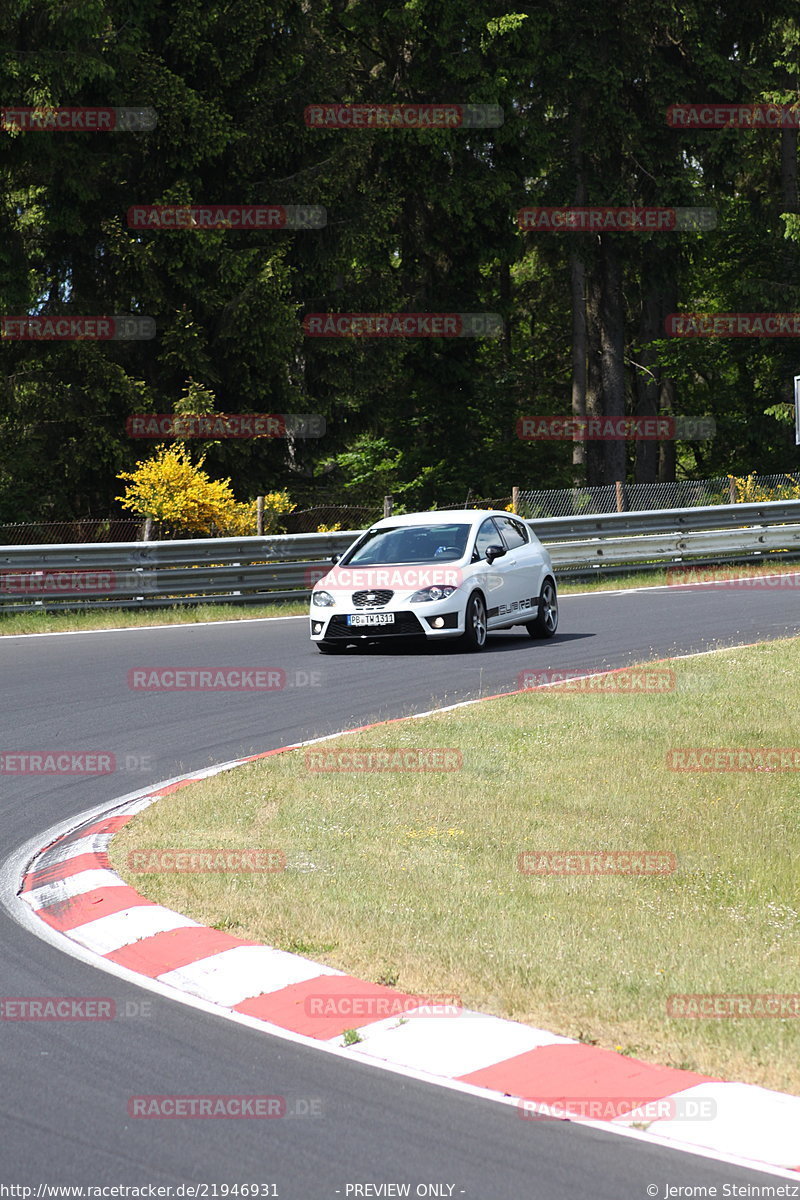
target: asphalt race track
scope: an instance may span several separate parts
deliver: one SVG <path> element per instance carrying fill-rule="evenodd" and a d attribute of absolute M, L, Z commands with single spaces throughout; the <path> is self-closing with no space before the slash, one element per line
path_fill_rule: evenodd
<path fill-rule="evenodd" d="M 566 1122 L 521 1120 L 513 1108 L 340 1059 L 251 1030 L 141 990 L 77 961 L 27 932 L 0 908 L 0 991 L 5 997 L 70 996 L 112 997 L 122 1015 L 110 1022 L 1 1021 L 0 1184 L 47 1184 L 274 1184 L 280 1200 L 335 1200 L 357 1183 L 446 1186 L 437 1195 L 491 1200 L 625 1200 L 668 1195 L 667 1186 L 712 1186 L 781 1183 L 774 1176 Z M 521 631 L 491 635 L 486 652 L 474 656 L 443 647 L 402 654 L 382 648 L 338 658 L 321 656 L 309 642 L 305 618 L 22 638 L 0 638 L 0 746 L 5 753 L 68 750 L 114 753 L 121 769 L 105 778 L 0 776 L 0 841 L 2 858 L 49 826 L 132 790 L 201 767 L 370 721 L 515 689 L 525 667 L 620 667 L 638 660 L 797 634 L 800 630 L 797 589 L 664 589 L 563 598 L 560 633 L 549 643 L 534 642 Z M 131 1120 L 126 1113 L 130 1095 L 243 1094 L 286 1095 L 288 1109 L 310 1103 L 321 1114 L 269 1120 Z M 289 678 L 283 691 L 154 694 L 129 689 L 126 674 L 132 667 L 283 667 Z"/>

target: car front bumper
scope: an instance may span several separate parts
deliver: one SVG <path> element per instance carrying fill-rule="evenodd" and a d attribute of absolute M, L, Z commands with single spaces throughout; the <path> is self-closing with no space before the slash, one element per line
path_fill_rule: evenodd
<path fill-rule="evenodd" d="M 322 609 L 310 613 L 310 634 L 313 641 L 358 642 L 396 638 L 412 638 L 443 639 L 456 637 L 464 632 L 464 614 L 447 607 L 445 603 L 430 602 L 414 607 L 424 611 L 413 611 L 409 608 L 390 610 L 394 620 L 391 624 L 361 625 L 348 625 L 347 617 L 356 613 Z"/>

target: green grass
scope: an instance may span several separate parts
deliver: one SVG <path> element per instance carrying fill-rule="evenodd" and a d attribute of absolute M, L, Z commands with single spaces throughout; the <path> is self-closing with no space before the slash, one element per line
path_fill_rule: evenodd
<path fill-rule="evenodd" d="M 143 627 L 168 624 L 188 624 L 209 621 L 243 620 L 292 615 L 307 615 L 308 605 L 304 600 L 260 605 L 211 604 L 146 610 L 142 611 L 122 609 L 90 610 L 83 612 L 33 612 L 5 615 L 0 606 L 0 636 L 48 632 L 60 632 Z M 567 572 L 558 576 L 560 595 L 644 587 L 663 586 L 669 582 L 666 569 L 615 577 L 604 577 L 588 580 L 570 581 Z M 771 563 L 765 567 L 752 568 L 742 567 L 728 568 L 733 575 L 755 575 L 800 570 L 800 566 L 787 563 Z"/>
<path fill-rule="evenodd" d="M 464 767 L 455 773 L 309 772 L 305 750 L 288 752 L 182 789 L 137 817 L 112 843 L 113 864 L 145 894 L 206 924 L 307 955 L 371 981 L 388 980 L 401 991 L 458 994 L 466 1005 L 650 1060 L 800 1093 L 800 1019 L 691 1020 L 666 1017 L 670 993 L 797 993 L 800 952 L 800 828 L 796 772 L 680 773 L 667 770 L 664 757 L 671 746 L 797 746 L 800 638 L 675 662 L 676 690 L 657 694 L 530 692 L 324 742 L 320 748 L 460 748 Z M 279 847 L 287 856 L 287 870 L 276 874 L 131 874 L 124 863 L 131 848 L 174 847 Z M 525 850 L 598 850 L 670 851 L 678 856 L 677 872 L 660 876 L 530 876 L 519 872 L 516 857 Z"/>
<path fill-rule="evenodd" d="M 175 624 L 190 624 L 209 621 L 244 620 L 269 617 L 306 614 L 309 606 L 301 601 L 266 605 L 203 605 L 154 609 L 144 611 L 113 609 L 66 613 L 33 612 L 4 615 L 0 608 L 0 636 L 25 634 L 131 628 Z"/>

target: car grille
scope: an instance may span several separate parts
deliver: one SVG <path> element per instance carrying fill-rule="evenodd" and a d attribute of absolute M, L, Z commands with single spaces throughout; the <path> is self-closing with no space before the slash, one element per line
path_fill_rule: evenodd
<path fill-rule="evenodd" d="M 371 627 L 351 627 L 347 625 L 346 615 L 338 614 L 333 616 L 325 632 L 325 640 L 341 639 L 356 640 L 364 637 L 375 638 L 403 635 L 424 635 L 423 629 L 415 615 L 411 613 L 396 613 L 394 624 Z"/>
<path fill-rule="evenodd" d="M 352 595 L 352 602 L 355 607 L 364 607 L 375 608 L 385 606 L 391 599 L 394 593 L 391 590 L 381 589 L 355 591 Z"/>

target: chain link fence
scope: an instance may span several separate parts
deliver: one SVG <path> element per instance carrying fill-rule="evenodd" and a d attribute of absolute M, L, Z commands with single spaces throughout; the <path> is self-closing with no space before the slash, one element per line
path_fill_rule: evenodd
<path fill-rule="evenodd" d="M 281 522 L 287 534 L 316 533 L 321 526 L 330 531 L 341 530 L 352 530 L 365 528 L 383 517 L 383 504 L 367 506 L 351 505 L 335 505 L 319 506 L 282 515 Z"/>
<path fill-rule="evenodd" d="M 610 513 L 620 511 L 641 511 L 735 503 L 739 499 L 750 498 L 729 476 L 702 480 L 686 480 L 660 483 L 609 485 L 560 489 L 518 490 L 518 514 L 529 519 Z M 746 492 L 764 492 L 770 495 L 752 495 L 753 499 L 790 499 L 800 497 L 800 485 L 791 475 L 748 476 Z"/>
<path fill-rule="evenodd" d="M 88 518 L 71 521 L 48 521 L 25 523 L 0 524 L 0 544 L 8 546 L 51 544 L 79 544 L 109 542 L 127 542 L 141 540 L 144 529 L 144 519 L 128 517 L 108 517 L 104 518 Z"/>
<path fill-rule="evenodd" d="M 724 504 L 748 500 L 755 501 L 800 498 L 800 479 L 788 474 L 753 476 L 738 484 L 730 477 L 660 483 L 611 485 L 557 489 L 517 489 L 517 509 L 519 515 L 532 520 L 560 517 Z M 65 521 L 0 524 L 0 545 L 13 546 L 24 545 L 138 541 L 144 538 L 144 520 L 131 517 L 107 517 Z M 291 534 L 363 529 L 383 516 L 383 504 L 366 505 L 322 505 L 281 515 L 280 531 Z M 511 510 L 514 494 L 488 498 L 469 491 L 462 505 L 438 505 L 441 511 L 457 507 Z M 155 527 L 150 537 L 159 541 L 159 530 Z"/>
<path fill-rule="evenodd" d="M 144 539 L 145 520 L 133 517 L 82 518 L 74 521 L 48 521 L 0 524 L 0 545 L 9 546 L 51 544 L 66 544 L 139 541 Z M 329 530 L 338 528 L 344 530 L 364 528 L 383 516 L 383 505 L 325 505 L 281 515 L 280 531 L 288 533 L 315 533 L 322 526 Z M 151 540 L 192 538 L 195 534 L 164 530 L 154 524 L 149 535 Z"/>
<path fill-rule="evenodd" d="M 462 507 L 467 509 L 480 508 L 500 510 L 511 510 L 513 499 L 512 494 L 499 498 L 491 498 L 481 497 L 469 491 L 465 502 Z"/>

